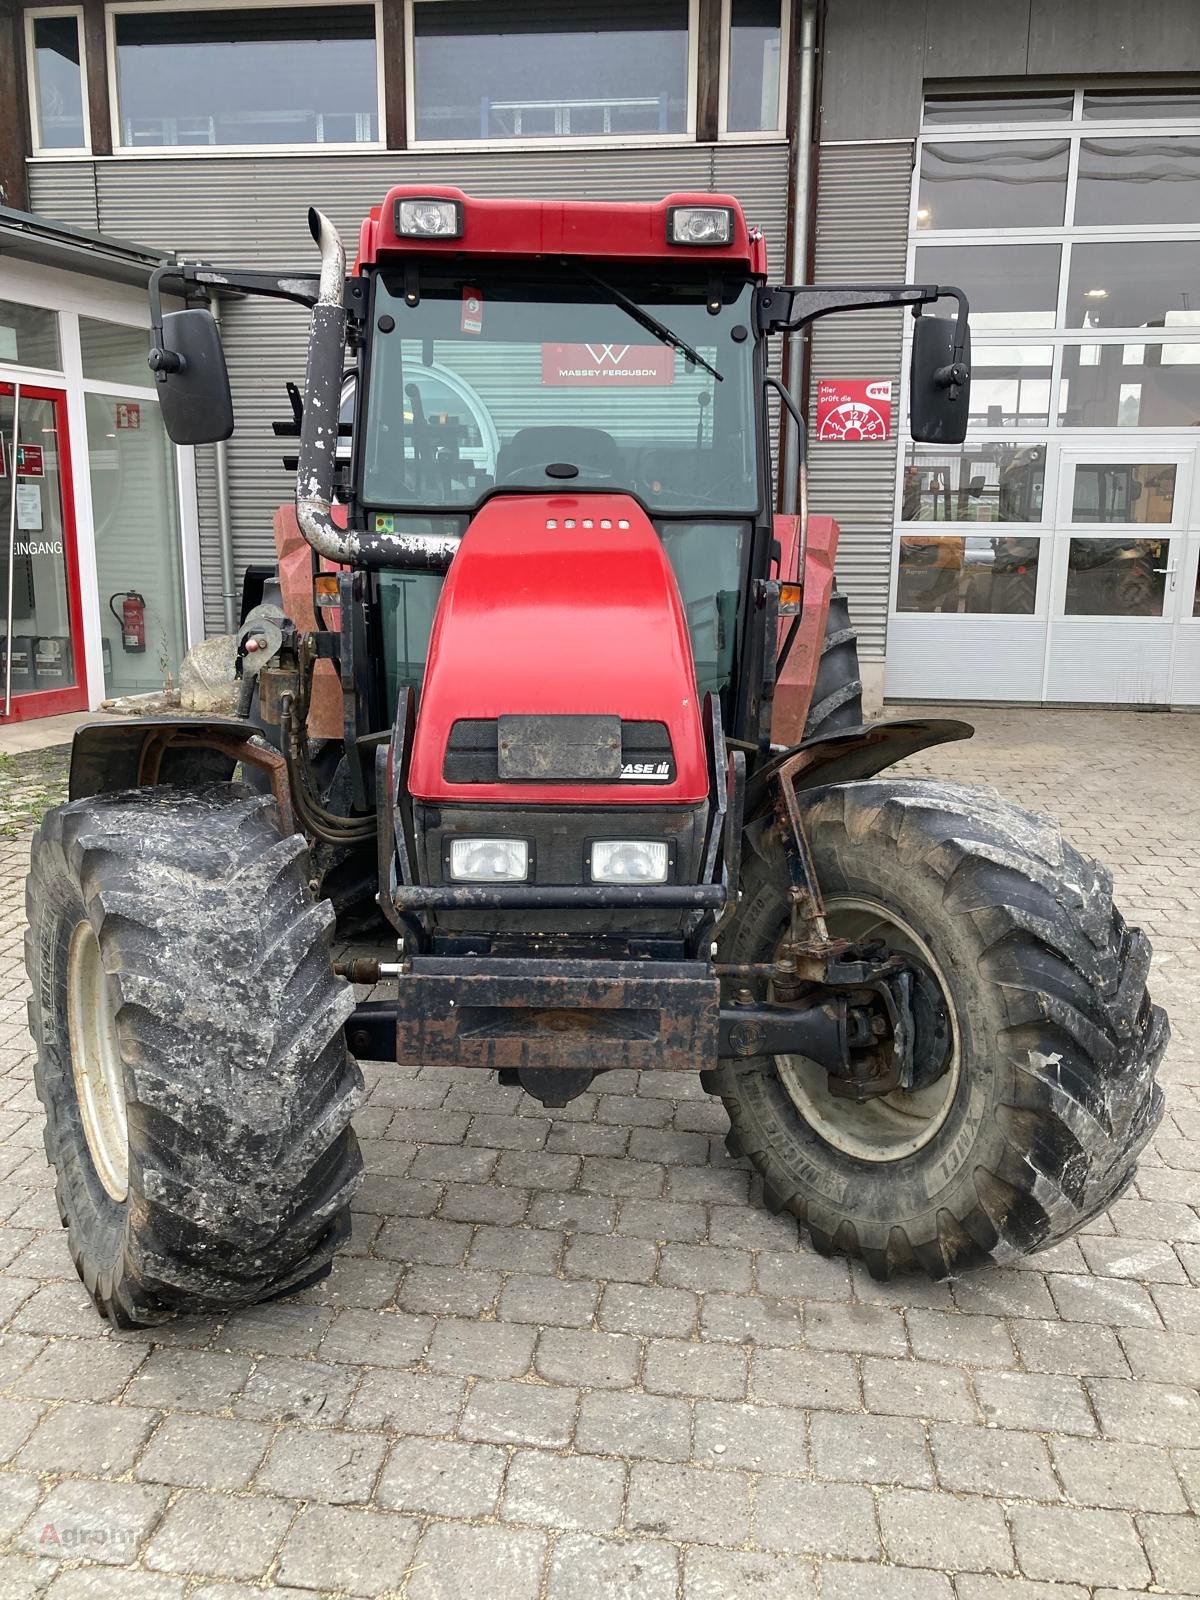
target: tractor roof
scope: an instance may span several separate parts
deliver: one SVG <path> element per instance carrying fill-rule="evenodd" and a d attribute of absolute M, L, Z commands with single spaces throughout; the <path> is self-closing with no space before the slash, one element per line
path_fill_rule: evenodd
<path fill-rule="evenodd" d="M 767 277 L 766 246 L 760 230 L 748 228 L 739 202 L 732 196 L 707 192 L 676 192 L 655 203 L 473 198 L 459 189 L 440 185 L 399 185 L 390 189 L 382 205 L 374 208 L 361 226 L 357 267 L 361 267 L 412 254 L 487 257 L 537 258 L 546 255 L 650 262 L 672 260 L 729 265 L 758 277 Z M 401 200 L 448 201 L 458 206 L 459 231 L 451 238 L 402 236 L 397 230 Z M 671 213 L 680 208 L 726 208 L 731 215 L 730 239 L 727 244 L 675 244 L 669 235 Z"/>

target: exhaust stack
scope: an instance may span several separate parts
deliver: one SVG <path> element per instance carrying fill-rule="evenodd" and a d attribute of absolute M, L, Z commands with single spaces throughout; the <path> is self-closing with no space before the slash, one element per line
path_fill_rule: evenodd
<path fill-rule="evenodd" d="M 335 562 L 408 570 L 445 572 L 461 542 L 456 535 L 370 532 L 341 528 L 333 521 L 332 510 L 347 319 L 344 303 L 346 260 L 344 244 L 332 222 L 317 209 L 309 208 L 309 227 L 322 255 L 318 297 L 312 309 L 296 487 L 296 517 L 303 536 L 319 554 Z"/>

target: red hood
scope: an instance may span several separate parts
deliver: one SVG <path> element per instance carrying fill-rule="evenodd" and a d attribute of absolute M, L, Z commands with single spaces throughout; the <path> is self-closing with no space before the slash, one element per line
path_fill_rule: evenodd
<path fill-rule="evenodd" d="M 616 803 L 698 803 L 708 796 L 707 763 L 686 618 L 671 566 L 648 516 L 630 497 L 618 494 L 499 496 L 488 501 L 469 526 L 443 587 L 431 635 L 408 781 L 415 797 L 428 801 L 606 805 Z M 451 728 L 459 719 L 490 720 L 503 715 L 616 715 L 624 721 L 666 724 L 676 767 L 671 781 L 582 783 L 448 782 L 442 772 Z"/>

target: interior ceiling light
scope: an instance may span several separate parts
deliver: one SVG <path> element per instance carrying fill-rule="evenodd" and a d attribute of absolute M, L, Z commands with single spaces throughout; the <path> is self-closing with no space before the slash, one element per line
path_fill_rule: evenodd
<path fill-rule="evenodd" d="M 1100 287 L 1088 288 L 1084 293 L 1084 297 L 1090 299 L 1103 299 L 1107 298 L 1109 292 L 1106 288 Z"/>

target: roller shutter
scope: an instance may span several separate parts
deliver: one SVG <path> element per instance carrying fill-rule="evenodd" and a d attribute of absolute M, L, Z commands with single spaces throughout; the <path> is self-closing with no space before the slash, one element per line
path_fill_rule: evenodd
<path fill-rule="evenodd" d="M 816 418 L 815 385 L 822 377 L 893 380 L 893 436 L 887 443 L 812 443 L 810 454 L 810 510 L 835 516 L 842 530 L 836 569 L 839 585 L 849 596 L 861 654 L 865 659 L 881 659 L 884 653 L 890 572 L 898 446 L 906 427 L 898 409 L 904 311 L 866 311 L 825 318 L 814 326 L 809 417 Z M 898 282 L 904 281 L 913 156 L 911 144 L 824 145 L 819 157 L 814 277 L 817 283 Z"/>

